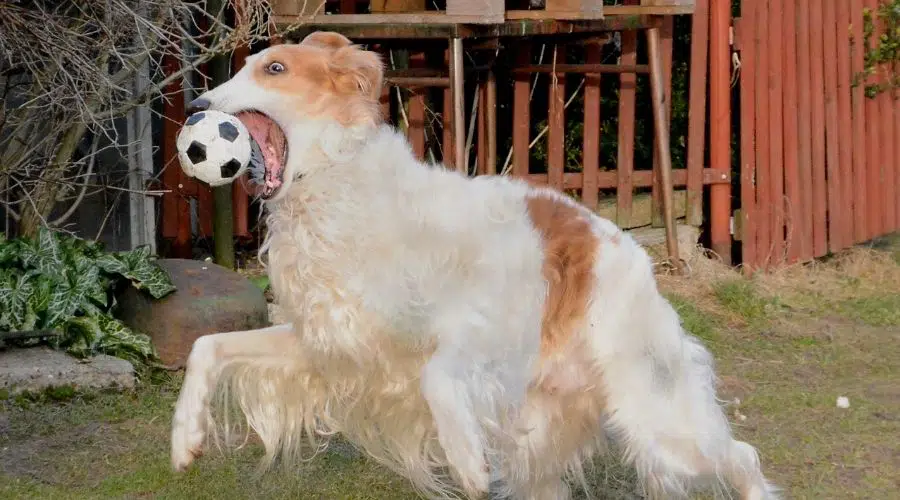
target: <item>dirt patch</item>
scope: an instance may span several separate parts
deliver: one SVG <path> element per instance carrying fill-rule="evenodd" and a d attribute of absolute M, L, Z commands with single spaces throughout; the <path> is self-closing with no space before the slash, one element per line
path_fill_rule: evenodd
<path fill-rule="evenodd" d="M 97 460 L 115 460 L 117 456 L 127 453 L 131 448 L 127 441 L 127 436 L 120 431 L 120 426 L 99 422 L 92 422 L 45 436 L 33 436 L 8 442 L 2 445 L 3 452 L 0 456 L 0 469 L 8 476 L 28 478 L 49 485 L 96 486 L 103 478 L 97 475 L 91 474 L 91 464 Z M 81 473 L 73 474 L 68 464 L 74 461 L 82 463 Z"/>

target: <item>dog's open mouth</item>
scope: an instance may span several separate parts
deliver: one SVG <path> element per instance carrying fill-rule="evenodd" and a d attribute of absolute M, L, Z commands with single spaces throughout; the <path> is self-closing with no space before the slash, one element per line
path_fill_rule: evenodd
<path fill-rule="evenodd" d="M 288 153 L 286 136 L 280 126 L 263 113 L 251 110 L 240 112 L 235 115 L 247 128 L 253 140 L 251 158 L 249 166 L 250 180 L 255 186 L 256 194 L 265 200 L 275 195 L 284 183 L 285 167 Z"/>

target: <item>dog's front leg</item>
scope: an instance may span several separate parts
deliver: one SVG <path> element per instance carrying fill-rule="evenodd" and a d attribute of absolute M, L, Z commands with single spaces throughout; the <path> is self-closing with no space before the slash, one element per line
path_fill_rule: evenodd
<path fill-rule="evenodd" d="M 196 339 L 187 361 L 182 388 L 175 408 L 171 438 L 171 458 L 173 467 L 178 471 L 184 470 L 202 453 L 207 431 L 207 420 L 209 415 L 210 395 L 216 387 L 218 376 L 228 364 L 242 361 L 271 359 L 274 363 L 296 351 L 297 340 L 291 324 L 283 324 L 263 329 L 207 335 Z"/>
<path fill-rule="evenodd" d="M 424 368 L 422 379 L 422 391 L 432 413 L 438 436 L 438 441 L 443 449 L 450 466 L 456 473 L 463 489 L 471 497 L 477 497 L 487 492 L 489 484 L 489 472 L 485 454 L 484 434 L 477 418 L 476 407 L 477 403 L 473 393 L 473 377 L 467 368 L 472 358 L 445 350 L 439 349 Z"/>

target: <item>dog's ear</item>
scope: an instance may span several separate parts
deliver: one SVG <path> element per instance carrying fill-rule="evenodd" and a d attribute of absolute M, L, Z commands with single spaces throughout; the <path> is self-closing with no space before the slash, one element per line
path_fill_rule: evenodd
<path fill-rule="evenodd" d="M 359 93 L 374 99 L 378 99 L 382 88 L 384 68 L 381 58 L 376 52 L 363 50 L 356 46 L 351 45 L 336 50 L 329 62 L 329 68 L 336 86 L 339 91 L 347 93 Z"/>
<path fill-rule="evenodd" d="M 313 45 L 333 50 L 337 50 L 346 47 L 351 46 L 352 42 L 347 38 L 339 33 L 333 32 L 318 31 L 310 34 L 301 41 L 299 45 Z"/>

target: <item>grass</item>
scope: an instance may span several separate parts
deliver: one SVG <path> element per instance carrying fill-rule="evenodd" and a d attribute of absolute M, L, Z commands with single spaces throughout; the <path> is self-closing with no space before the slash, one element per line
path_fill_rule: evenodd
<path fill-rule="evenodd" d="M 758 446 L 766 473 L 794 499 L 864 499 L 897 497 L 900 457 L 896 450 L 900 425 L 900 237 L 892 244 L 881 242 L 878 250 L 855 250 L 819 264 L 793 267 L 778 273 L 747 279 L 730 270 L 702 258 L 691 258 L 692 277 L 659 276 L 660 286 L 681 316 L 683 325 L 713 349 L 721 382 L 720 393 L 738 436 Z M 75 394 L 68 390 L 0 402 L 0 498 L 180 498 L 417 499 L 405 481 L 367 460 L 340 440 L 326 453 L 295 471 L 255 474 L 261 451 L 255 443 L 225 454 L 210 451 L 188 474 L 174 475 L 169 471 L 167 435 L 180 377 L 165 375 L 124 394 Z M 632 473 L 618 466 L 601 464 L 591 477 L 597 498 L 636 499 Z M 842 410 L 834 403 L 839 396 L 849 397 L 850 407 Z"/>

